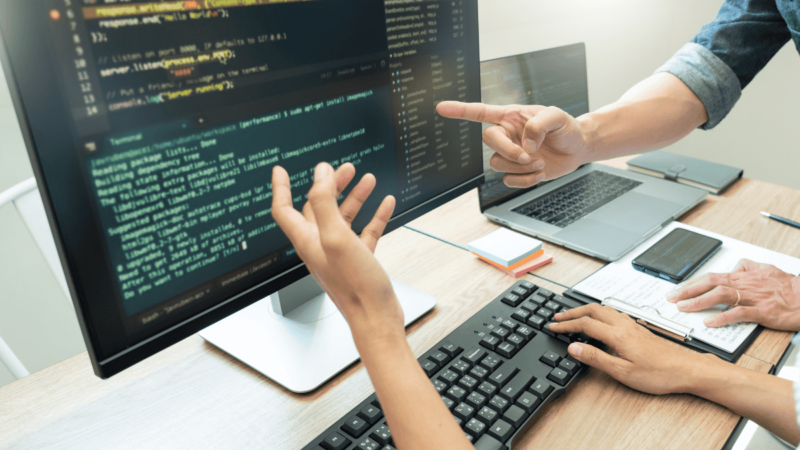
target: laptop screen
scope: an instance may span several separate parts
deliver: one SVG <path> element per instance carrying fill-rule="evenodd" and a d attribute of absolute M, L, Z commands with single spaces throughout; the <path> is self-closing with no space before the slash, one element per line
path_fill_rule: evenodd
<path fill-rule="evenodd" d="M 589 112 L 587 75 L 585 47 L 584 43 L 580 43 L 561 47 L 481 62 L 481 91 L 483 103 L 502 105 L 514 104 L 556 106 L 576 117 Z M 485 181 L 479 190 L 481 211 L 502 203 L 542 185 L 543 183 L 530 188 L 510 188 L 503 183 L 503 174 L 490 169 L 489 161 L 494 151 L 484 144 L 483 149 L 483 157 Z"/>

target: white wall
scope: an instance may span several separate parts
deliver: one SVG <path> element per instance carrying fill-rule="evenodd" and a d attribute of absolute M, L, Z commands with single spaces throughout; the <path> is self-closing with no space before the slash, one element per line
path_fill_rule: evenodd
<path fill-rule="evenodd" d="M 590 106 L 595 109 L 615 101 L 629 88 L 649 75 L 695 35 L 704 24 L 712 20 L 723 0 L 480 0 L 481 40 L 481 59 L 490 59 L 579 42 L 586 42 L 589 79 Z M 744 91 L 742 98 L 728 118 L 712 131 L 699 130 L 666 150 L 745 168 L 745 176 L 788 186 L 799 188 L 800 144 L 794 133 L 798 125 L 800 101 L 800 58 L 793 44 L 789 43 Z"/>

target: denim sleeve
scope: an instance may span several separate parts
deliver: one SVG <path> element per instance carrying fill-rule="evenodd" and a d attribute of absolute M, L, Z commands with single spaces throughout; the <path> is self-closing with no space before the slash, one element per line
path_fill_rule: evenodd
<path fill-rule="evenodd" d="M 771 59 L 791 37 L 788 27 L 779 11 L 775 0 L 725 0 L 715 20 L 703 27 L 697 36 L 656 72 L 669 72 L 681 79 L 700 98 L 707 110 L 710 120 L 700 128 L 710 129 L 717 125 L 730 111 L 741 95 L 741 91 Z"/>

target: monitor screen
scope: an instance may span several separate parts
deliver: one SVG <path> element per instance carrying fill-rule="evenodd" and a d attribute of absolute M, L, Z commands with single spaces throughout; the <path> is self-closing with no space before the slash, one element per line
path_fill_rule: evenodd
<path fill-rule="evenodd" d="M 558 107 L 575 117 L 589 112 L 587 75 L 585 45 L 581 43 L 487 61 L 481 63 L 481 96 L 484 103 L 499 105 L 538 105 Z M 480 189 L 480 199 L 481 209 L 485 210 L 531 190 L 532 188 L 521 189 L 508 187 L 503 182 L 503 174 L 492 170 L 489 163 L 494 151 L 484 144 L 483 153 L 485 180 Z"/>
<path fill-rule="evenodd" d="M 197 322 L 161 343 L 161 348 L 300 278 L 300 259 L 271 216 L 271 170 L 277 164 L 289 171 L 297 208 L 303 205 L 317 162 L 352 163 L 359 174 L 375 173 L 378 187 L 353 226 L 358 233 L 382 198 L 390 193 L 398 199 L 392 229 L 433 206 L 433 201 L 482 177 L 480 126 L 441 118 L 435 112 L 436 103 L 446 100 L 479 101 L 477 0 L 305 0 L 158 1 L 131 3 L 114 0 L 3 1 L 0 17 L 7 55 L 4 59 L 22 123 L 96 371 L 103 376 L 119 370 L 110 362 L 193 321 Z M 240 298 L 238 305 L 218 308 Z M 153 352 L 139 352 L 134 360 Z"/>

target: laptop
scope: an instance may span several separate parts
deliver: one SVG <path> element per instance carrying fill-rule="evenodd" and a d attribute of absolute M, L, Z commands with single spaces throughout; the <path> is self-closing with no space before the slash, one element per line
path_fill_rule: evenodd
<path fill-rule="evenodd" d="M 503 183 L 503 175 L 490 169 L 489 160 L 494 152 L 484 145 L 485 182 L 479 189 L 481 212 L 492 221 L 547 241 L 605 261 L 615 261 L 705 199 L 707 193 L 700 189 L 594 163 L 582 166 L 574 172 L 563 177 L 528 188 L 510 188 Z M 581 43 L 483 62 L 481 68 L 482 102 L 490 104 L 538 104 L 558 107 L 576 117 L 589 112 L 585 45 Z"/>

